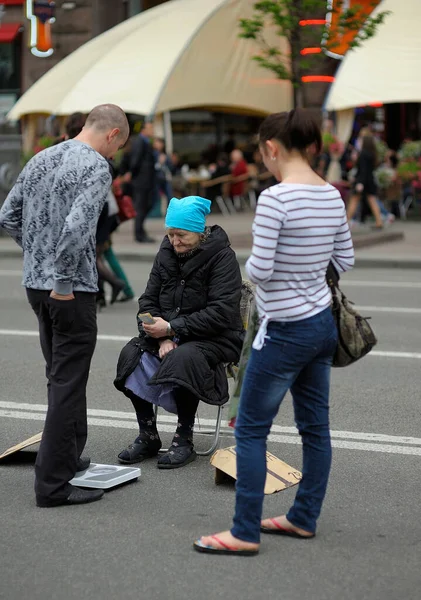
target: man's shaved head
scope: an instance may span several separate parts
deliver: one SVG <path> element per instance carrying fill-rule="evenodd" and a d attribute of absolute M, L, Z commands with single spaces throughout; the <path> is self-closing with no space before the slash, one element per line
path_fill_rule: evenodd
<path fill-rule="evenodd" d="M 124 112 L 120 107 L 113 104 L 104 104 L 95 107 L 87 117 L 85 125 L 80 133 L 75 139 L 89 145 L 106 158 L 113 158 L 119 149 L 123 147 L 127 141 L 130 132 L 128 120 Z"/>
<path fill-rule="evenodd" d="M 95 107 L 90 113 L 87 118 L 85 125 L 86 129 L 94 129 L 99 132 L 107 132 L 114 129 L 119 129 L 121 138 L 125 140 L 129 137 L 129 124 L 126 116 L 123 110 L 119 106 L 112 104 L 103 104 Z"/>

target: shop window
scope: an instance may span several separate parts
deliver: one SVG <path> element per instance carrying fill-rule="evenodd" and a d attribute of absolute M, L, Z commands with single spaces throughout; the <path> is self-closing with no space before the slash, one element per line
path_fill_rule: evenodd
<path fill-rule="evenodd" d="M 21 43 L 19 37 L 15 41 L 8 43 L 0 43 L 0 91 L 12 91 L 19 95 L 21 84 Z"/>

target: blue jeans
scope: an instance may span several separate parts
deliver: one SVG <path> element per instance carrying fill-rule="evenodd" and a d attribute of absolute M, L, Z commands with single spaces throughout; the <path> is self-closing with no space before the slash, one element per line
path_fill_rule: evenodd
<path fill-rule="evenodd" d="M 381 200 L 377 199 L 377 203 L 379 207 L 381 214 L 384 217 L 388 217 L 390 213 L 389 212 L 386 208 L 384 204 Z"/>
<path fill-rule="evenodd" d="M 259 543 L 266 474 L 266 447 L 271 425 L 288 390 L 292 393 L 296 424 L 302 438 L 303 448 L 303 460 L 302 477 L 293 506 L 286 516 L 292 524 L 309 532 L 315 532 L 317 519 L 320 513 L 327 486 L 331 462 L 331 447 L 329 425 L 329 393 L 332 358 L 337 342 L 337 331 L 330 308 L 315 316 L 296 322 L 269 322 L 265 345 L 260 351 L 252 350 L 243 385 L 235 433 L 236 437 L 237 467 L 236 506 L 232 536 L 253 543 Z"/>

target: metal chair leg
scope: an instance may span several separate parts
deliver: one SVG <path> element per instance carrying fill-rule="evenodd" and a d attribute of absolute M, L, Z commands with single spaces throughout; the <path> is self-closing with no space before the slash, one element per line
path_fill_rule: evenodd
<path fill-rule="evenodd" d="M 253 211 L 256 209 L 257 203 L 257 196 L 255 190 L 250 190 L 248 195 L 249 197 L 249 206 L 252 211 Z"/>
<path fill-rule="evenodd" d="M 197 451 L 198 456 L 209 456 L 214 453 L 217 448 L 219 443 L 221 426 L 222 422 L 223 410 L 223 406 L 219 406 L 218 409 L 216 424 L 214 432 L 210 431 L 209 432 L 205 431 L 200 431 L 196 433 L 205 435 L 214 434 L 213 441 L 211 446 L 208 450 L 204 451 Z"/>
<path fill-rule="evenodd" d="M 231 198 L 229 197 L 225 197 L 224 200 L 227 208 L 231 214 L 236 214 L 237 212 L 237 211 Z"/>
<path fill-rule="evenodd" d="M 215 428 L 214 430 L 201 430 L 194 432 L 196 436 L 197 435 L 213 435 L 213 439 L 211 447 L 205 451 L 196 451 L 198 456 L 209 456 L 214 453 L 219 443 L 221 426 L 222 422 L 223 412 L 223 406 L 219 406 L 217 416 Z M 156 420 L 158 417 L 158 406 L 155 404 L 154 409 Z M 161 448 L 160 453 L 164 453 L 168 452 L 169 448 Z"/>
<path fill-rule="evenodd" d="M 159 409 L 158 405 L 154 405 L 154 411 L 156 422 L 158 419 L 158 413 Z M 160 453 L 164 453 L 168 452 L 169 448 L 161 448 L 159 452 Z"/>
<path fill-rule="evenodd" d="M 236 210 L 237 211 L 242 210 L 242 201 L 241 196 L 234 196 L 233 201 L 234 206 Z"/>
<path fill-rule="evenodd" d="M 406 220 L 408 211 L 411 206 L 413 202 L 413 195 L 409 195 L 402 200 L 401 201 L 399 205 L 400 213 L 400 215 L 402 220 Z"/>
<path fill-rule="evenodd" d="M 219 197 L 216 197 L 216 202 L 221 211 L 221 214 L 224 216 L 228 216 L 231 214 L 226 205 L 223 198 L 221 196 L 217 196 Z"/>

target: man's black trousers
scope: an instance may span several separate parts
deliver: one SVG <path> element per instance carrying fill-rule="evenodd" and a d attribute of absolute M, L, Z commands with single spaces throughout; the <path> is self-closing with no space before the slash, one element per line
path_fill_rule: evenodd
<path fill-rule="evenodd" d="M 40 343 L 46 363 L 46 369 L 48 396 L 48 409 L 42 439 L 35 466 L 35 493 L 38 501 L 48 504 L 68 497 L 73 487 L 68 483 L 75 475 L 77 462 L 84 448 L 87 437 L 87 422 L 86 389 L 92 356 L 95 348 L 97 335 L 96 310 L 96 293 L 75 292 L 75 300 L 61 300 L 51 299 L 49 291 L 27 289 L 28 299 L 39 321 Z"/>

